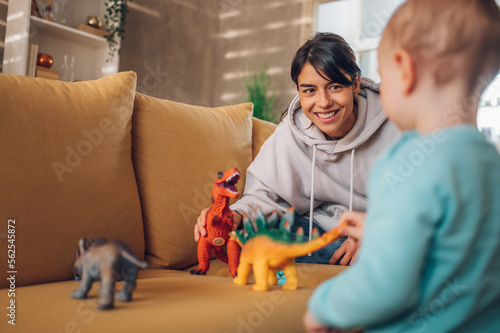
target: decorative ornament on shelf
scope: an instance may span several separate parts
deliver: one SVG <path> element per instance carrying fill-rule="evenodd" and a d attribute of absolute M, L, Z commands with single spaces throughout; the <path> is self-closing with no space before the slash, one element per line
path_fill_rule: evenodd
<path fill-rule="evenodd" d="M 49 21 L 53 21 L 52 4 L 52 0 L 47 0 L 45 4 L 45 8 L 43 16 L 43 18 Z"/>
<path fill-rule="evenodd" d="M 39 6 L 37 2 L 37 0 L 32 0 L 31 9 L 31 15 L 41 18 L 42 16 L 42 12 L 40 10 Z"/>
<path fill-rule="evenodd" d="M 93 16 L 88 16 L 84 22 L 73 27 L 75 28 L 82 31 L 101 37 L 105 38 L 108 33 L 106 30 L 102 29 L 103 23 L 102 25 L 102 20 L 97 16 L 91 15 Z"/>
<path fill-rule="evenodd" d="M 102 23 L 101 19 L 97 16 L 88 16 L 85 23 L 90 26 L 95 28 L 100 29 L 102 28 Z"/>
<path fill-rule="evenodd" d="M 52 10 L 53 20 L 53 21 L 60 24 L 65 25 L 67 24 L 67 18 L 65 10 L 65 7 L 69 0 L 57 0 L 53 2 Z"/>
<path fill-rule="evenodd" d="M 120 54 L 121 49 L 119 48 L 119 44 L 116 39 L 119 37 L 124 38 L 123 36 L 125 31 L 126 19 L 128 12 L 128 2 L 133 0 L 106 0 L 106 13 L 104 16 L 108 34 L 105 36 L 108 42 L 109 48 L 108 57 L 107 61 L 111 61 L 116 53 Z"/>
<path fill-rule="evenodd" d="M 66 54 L 65 54 L 63 58 L 63 65 L 62 63 L 61 69 L 62 75 L 61 80 L 69 82 L 74 82 L 75 80 L 75 71 L 74 73 L 75 65 L 75 56 L 70 56 Z"/>
<path fill-rule="evenodd" d="M 37 56 L 37 65 L 40 66 L 47 68 L 48 68 L 52 67 L 53 63 L 53 59 L 51 55 L 42 53 L 38 53 Z"/>

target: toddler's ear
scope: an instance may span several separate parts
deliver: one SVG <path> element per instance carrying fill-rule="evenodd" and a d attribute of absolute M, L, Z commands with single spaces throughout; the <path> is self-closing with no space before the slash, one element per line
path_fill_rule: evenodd
<path fill-rule="evenodd" d="M 403 94 L 408 95 L 412 93 L 415 87 L 417 79 L 417 76 L 415 63 L 408 51 L 401 48 L 397 48 L 394 53 L 394 58 L 398 71 L 403 90 Z"/>

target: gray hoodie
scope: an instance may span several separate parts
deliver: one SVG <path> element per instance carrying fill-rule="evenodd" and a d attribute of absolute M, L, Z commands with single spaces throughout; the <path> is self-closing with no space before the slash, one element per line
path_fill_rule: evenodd
<path fill-rule="evenodd" d="M 256 205 L 267 215 L 275 211 L 281 215 L 294 205 L 297 214 L 312 217 L 324 230 L 329 230 L 336 226 L 343 211 L 350 208 L 357 211 L 367 211 L 366 185 L 369 171 L 380 153 L 399 138 L 400 134 L 395 125 L 388 121 L 380 102 L 378 84 L 362 77 L 360 94 L 354 99 L 358 106 L 358 115 L 355 125 L 345 137 L 339 140 L 327 140 L 325 136 L 304 114 L 300 105 L 299 96 L 295 97 L 290 106 L 288 114 L 279 125 L 269 139 L 265 142 L 256 158 L 248 168 L 244 196 L 229 208 L 252 218 Z"/>

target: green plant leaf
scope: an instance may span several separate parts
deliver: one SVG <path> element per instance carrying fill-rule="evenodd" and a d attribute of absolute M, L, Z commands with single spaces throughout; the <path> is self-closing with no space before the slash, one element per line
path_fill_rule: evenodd
<path fill-rule="evenodd" d="M 109 49 L 107 62 L 111 61 L 116 53 L 120 54 L 121 49 L 117 49 L 117 42 L 115 41 L 115 37 L 123 37 L 125 30 L 126 20 L 126 16 L 128 12 L 128 2 L 134 0 L 109 0 L 105 2 L 106 10 L 106 14 L 104 16 L 108 34 L 104 37 L 107 39 Z"/>
<path fill-rule="evenodd" d="M 272 93 L 269 97 L 268 94 L 270 83 L 270 77 L 267 73 L 267 65 L 260 72 L 256 73 L 250 77 L 243 77 L 244 82 L 247 92 L 247 101 L 254 103 L 254 111 L 253 116 L 260 119 L 268 121 L 272 121 L 271 117 L 272 111 L 274 105 L 275 97 L 275 93 Z"/>

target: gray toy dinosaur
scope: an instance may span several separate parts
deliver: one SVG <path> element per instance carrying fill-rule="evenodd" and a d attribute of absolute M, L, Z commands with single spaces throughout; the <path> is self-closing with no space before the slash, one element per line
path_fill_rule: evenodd
<path fill-rule="evenodd" d="M 119 240 L 109 242 L 103 238 L 97 238 L 86 250 L 86 242 L 85 238 L 81 238 L 79 242 L 79 249 L 74 266 L 74 273 L 81 276 L 81 283 L 79 289 L 70 294 L 74 298 L 81 299 L 85 299 L 94 281 L 101 280 L 100 295 L 97 306 L 99 310 L 104 310 L 113 308 L 114 304 L 114 288 L 115 282 L 123 279 L 125 282 L 122 290 L 116 294 L 115 298 L 120 301 L 129 302 L 132 298 L 132 293 L 136 285 L 136 280 L 139 268 L 147 268 L 147 263 L 138 259 L 130 248 L 126 244 Z"/>

